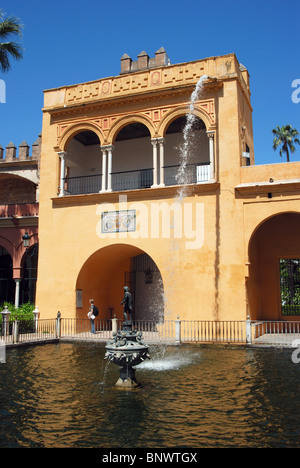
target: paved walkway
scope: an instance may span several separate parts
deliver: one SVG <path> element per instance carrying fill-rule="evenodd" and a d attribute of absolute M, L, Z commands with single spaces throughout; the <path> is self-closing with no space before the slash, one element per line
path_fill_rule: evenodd
<path fill-rule="evenodd" d="M 265 345 L 280 346 L 291 347 L 296 348 L 300 346 L 300 333 L 270 333 L 262 335 L 261 336 L 253 340 L 253 344 L 256 345 Z"/>
<path fill-rule="evenodd" d="M 300 347 L 300 333 L 267 333 L 255 339 L 253 339 L 252 346 L 289 347 L 296 348 Z M 43 334 L 20 334 L 17 343 L 14 340 L 12 335 L 5 337 L 5 340 L 0 338 L 0 341 L 9 347 L 12 346 L 30 344 L 42 344 L 52 342 L 56 342 L 59 340 L 54 333 L 45 333 Z M 107 331 L 101 332 L 99 331 L 94 334 L 87 332 L 75 334 L 62 335 L 60 339 L 63 341 L 78 341 L 101 342 L 108 342 L 112 337 L 112 331 Z M 150 344 L 175 344 L 174 338 L 162 337 L 156 332 L 144 332 L 142 338 L 145 343 Z M 204 341 L 197 341 L 186 339 L 188 340 L 182 340 L 182 343 L 195 344 L 202 344 L 235 345 L 235 342 L 224 342 L 220 341 L 216 342 Z M 241 346 L 246 345 L 246 343 L 238 342 L 237 345 Z"/>

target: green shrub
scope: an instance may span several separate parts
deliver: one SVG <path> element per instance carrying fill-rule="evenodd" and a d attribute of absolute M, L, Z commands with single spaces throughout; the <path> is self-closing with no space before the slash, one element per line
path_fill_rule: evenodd
<path fill-rule="evenodd" d="M 9 317 L 9 321 L 19 320 L 22 321 L 29 320 L 33 320 L 34 316 L 33 311 L 35 309 L 35 305 L 29 302 L 21 305 L 17 308 L 13 304 L 8 302 L 4 302 L 2 309 L 1 307 L 1 311 L 3 310 L 6 305 L 8 309 L 11 312 Z"/>

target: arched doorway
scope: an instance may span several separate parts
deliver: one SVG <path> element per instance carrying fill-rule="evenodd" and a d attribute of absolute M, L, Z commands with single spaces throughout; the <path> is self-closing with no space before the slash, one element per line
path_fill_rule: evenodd
<path fill-rule="evenodd" d="M 249 242 L 249 276 L 247 284 L 248 301 L 251 319 L 258 320 L 300 320 L 300 314 L 300 214 L 288 212 L 279 214 L 267 219 L 257 227 Z"/>
<path fill-rule="evenodd" d="M 37 274 L 38 262 L 38 244 L 33 245 L 26 253 L 24 258 L 23 267 L 23 277 L 20 286 L 20 303 L 25 303 L 30 302 L 33 304 L 35 303 L 36 289 Z"/>
<path fill-rule="evenodd" d="M 77 318 L 86 318 L 89 299 L 93 298 L 99 309 L 99 319 L 109 320 L 115 316 L 119 319 L 123 319 L 123 307 L 121 303 L 124 293 L 124 286 L 129 286 L 133 299 L 133 320 L 163 321 L 164 305 L 163 282 L 159 269 L 150 256 L 137 247 L 125 244 L 115 244 L 98 250 L 87 259 L 78 276 L 76 285 L 77 299 Z"/>
<path fill-rule="evenodd" d="M 4 247 L 0 246 L 0 305 L 3 305 L 4 302 L 14 302 L 15 288 L 15 283 L 13 279 L 13 264 L 12 259 L 10 255 Z"/>

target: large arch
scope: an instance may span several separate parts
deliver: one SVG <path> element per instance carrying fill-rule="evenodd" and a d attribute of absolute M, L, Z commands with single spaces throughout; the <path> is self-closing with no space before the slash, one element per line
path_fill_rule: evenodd
<path fill-rule="evenodd" d="M 109 320 L 115 315 L 118 319 L 123 319 L 123 308 L 121 304 L 123 297 L 125 285 L 129 286 L 134 299 L 133 320 L 152 320 L 159 321 L 163 319 L 164 308 L 163 299 L 163 287 L 161 275 L 154 261 L 142 250 L 137 247 L 126 244 L 115 244 L 100 249 L 93 253 L 86 261 L 79 272 L 76 285 L 77 299 L 77 318 L 86 318 L 89 301 L 92 297 L 99 309 L 99 318 Z"/>
<path fill-rule="evenodd" d="M 281 274 L 280 262 L 285 259 L 300 259 L 300 213 L 292 212 L 285 212 L 271 216 L 259 224 L 254 231 L 250 239 L 248 248 L 249 264 L 249 276 L 247 282 L 247 289 L 248 305 L 251 319 L 256 320 L 299 320 L 300 316 L 286 315 L 282 307 L 281 286 L 282 281 Z"/>
<path fill-rule="evenodd" d="M 24 177 L 7 172 L 0 174 L 1 196 L 1 204 L 19 204 L 21 199 L 23 203 L 36 203 L 36 192 L 37 182 L 33 181 L 26 177 Z"/>

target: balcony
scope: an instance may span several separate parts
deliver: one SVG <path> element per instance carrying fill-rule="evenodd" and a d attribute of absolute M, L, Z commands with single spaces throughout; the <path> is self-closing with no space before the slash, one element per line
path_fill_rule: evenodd
<path fill-rule="evenodd" d="M 112 191 L 120 191 L 135 190 L 149 188 L 153 187 L 153 168 L 115 172 L 111 173 L 111 183 Z M 101 192 L 102 184 L 102 174 L 88 175 L 64 178 L 64 195 L 92 194 Z M 191 184 L 195 184 L 211 181 L 211 173 L 210 162 L 206 163 L 188 164 L 185 169 L 184 183 Z M 183 183 L 178 177 L 179 165 L 163 166 L 164 176 L 164 186 L 175 186 Z"/>

